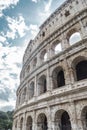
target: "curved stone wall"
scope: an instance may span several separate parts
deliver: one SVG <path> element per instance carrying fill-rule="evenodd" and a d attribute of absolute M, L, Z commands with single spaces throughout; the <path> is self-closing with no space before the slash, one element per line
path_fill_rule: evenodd
<path fill-rule="evenodd" d="M 13 130 L 87 130 L 87 1 L 85 0 L 68 0 L 59 8 L 41 25 L 40 30 L 38 34 L 35 39 L 30 41 L 23 58 L 23 67 L 20 76 L 20 85 L 17 91 L 17 96 L 16 107 L 15 111 L 14 116 Z"/>

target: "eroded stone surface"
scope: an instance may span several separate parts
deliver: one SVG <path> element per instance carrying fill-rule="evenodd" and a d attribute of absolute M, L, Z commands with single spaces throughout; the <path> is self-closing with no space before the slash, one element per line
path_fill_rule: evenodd
<path fill-rule="evenodd" d="M 31 40 L 25 52 L 23 59 L 23 67 L 20 76 L 20 85 L 17 91 L 17 96 L 16 107 L 14 115 L 13 130 L 87 130 L 87 0 L 67 0 L 64 4 L 53 13 L 40 27 L 40 31 L 34 40 Z"/>

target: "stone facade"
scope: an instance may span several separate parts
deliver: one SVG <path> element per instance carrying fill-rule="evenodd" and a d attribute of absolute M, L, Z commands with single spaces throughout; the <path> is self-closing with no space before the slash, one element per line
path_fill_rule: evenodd
<path fill-rule="evenodd" d="M 40 30 L 35 39 L 30 41 L 24 55 L 23 60 L 23 67 L 20 76 L 20 85 L 17 91 L 17 97 L 15 113 L 14 112 L 13 130 L 87 130 L 87 0 L 68 0 L 60 6 L 45 22 L 41 25 Z"/>

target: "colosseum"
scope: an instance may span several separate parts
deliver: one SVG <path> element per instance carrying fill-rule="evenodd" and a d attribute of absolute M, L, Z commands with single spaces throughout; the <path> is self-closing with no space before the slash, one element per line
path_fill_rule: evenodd
<path fill-rule="evenodd" d="M 15 111 L 14 113 L 13 130 L 87 130 L 87 0 L 67 0 L 57 9 L 55 11 L 40 27 L 40 30 L 34 40 L 30 40 L 29 44 L 25 51 L 23 59 L 23 65 L 22 70 L 20 76 L 20 85 L 17 90 L 17 98 Z"/>

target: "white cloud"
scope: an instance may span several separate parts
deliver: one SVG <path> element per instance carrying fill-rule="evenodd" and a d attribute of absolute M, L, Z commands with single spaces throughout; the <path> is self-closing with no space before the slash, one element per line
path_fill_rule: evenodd
<path fill-rule="evenodd" d="M 19 47 L 13 46 L 15 47 L 5 47 L 0 44 L 0 109 L 2 109 L 4 107 L 8 106 L 8 108 L 11 106 L 13 106 L 14 108 L 16 95 L 16 90 L 19 84 L 19 77 L 21 69 L 22 59 L 26 45 L 24 43 L 24 46 Z M 19 65 L 21 66 L 18 66 Z"/>
<path fill-rule="evenodd" d="M 18 15 L 20 16 L 16 18 L 12 18 L 8 16 L 9 17 L 6 17 L 8 24 L 8 26 L 11 31 L 8 31 L 6 35 L 7 38 L 12 38 L 13 39 L 17 38 L 18 33 L 20 37 L 23 37 L 26 33 L 27 30 L 29 30 L 27 25 L 26 27 L 25 21 L 23 17 L 24 16 Z"/>
<path fill-rule="evenodd" d="M 0 42 L 5 42 L 6 40 L 6 38 L 5 37 L 0 35 Z"/>
<path fill-rule="evenodd" d="M 32 36 L 33 39 L 39 31 L 39 27 L 36 25 L 31 24 L 29 27 L 29 31 L 31 32 Z"/>
<path fill-rule="evenodd" d="M 1 101 L 0 102 L 0 110 L 2 111 L 13 110 L 15 106 L 15 102 L 16 101 L 12 100 L 8 102 L 4 101 L 5 102 Z"/>
<path fill-rule="evenodd" d="M 33 0 L 31 1 L 36 3 L 40 1 L 41 0 Z"/>
<path fill-rule="evenodd" d="M 49 0 L 45 7 L 45 12 L 49 12 L 50 11 L 51 3 L 52 5 L 52 0 Z"/>
<path fill-rule="evenodd" d="M 44 11 L 39 12 L 39 15 L 41 19 L 41 22 L 45 20 L 51 13 L 50 6 L 51 8 L 52 0 L 48 0 L 47 2 L 43 2 L 45 3 L 44 10 Z"/>
<path fill-rule="evenodd" d="M 0 0 L 0 18 L 3 14 L 3 12 L 2 11 L 6 9 L 7 7 L 8 9 L 11 5 L 15 6 L 13 5 L 18 5 L 16 4 L 20 1 L 18 0 Z"/>

